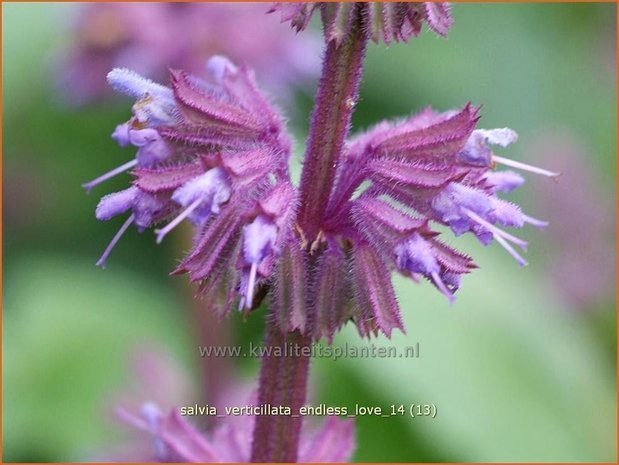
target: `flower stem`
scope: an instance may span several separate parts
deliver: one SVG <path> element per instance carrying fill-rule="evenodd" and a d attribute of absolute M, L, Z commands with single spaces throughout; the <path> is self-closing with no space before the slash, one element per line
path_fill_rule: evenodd
<path fill-rule="evenodd" d="M 309 357 L 301 354 L 303 347 L 310 347 L 311 337 L 301 335 L 298 331 L 283 333 L 274 319 L 268 319 L 265 342 L 268 352 L 263 355 L 260 376 L 258 398 L 258 405 L 269 404 L 274 407 L 290 407 L 292 415 L 271 415 L 257 416 L 253 437 L 251 462 L 296 462 L 297 458 L 302 419 L 299 415 L 299 408 L 305 404 L 309 364 Z"/>
<path fill-rule="evenodd" d="M 312 243 L 318 234 L 333 186 L 345 139 L 350 129 L 351 118 L 358 96 L 367 39 L 363 33 L 359 10 L 356 8 L 351 33 L 338 45 L 334 39 L 328 43 L 323 61 L 322 75 L 315 100 L 300 185 L 301 199 L 298 220 L 308 242 Z"/>
<path fill-rule="evenodd" d="M 320 82 L 315 100 L 301 180 L 298 221 L 309 246 L 318 237 L 334 183 L 338 166 L 350 127 L 352 114 L 358 97 L 363 62 L 367 40 L 362 30 L 360 10 L 355 8 L 351 32 L 338 44 L 334 39 L 327 43 Z M 283 333 L 277 325 L 275 317 L 267 321 L 265 344 L 271 352 L 262 357 L 258 405 L 269 404 L 275 407 L 290 407 L 291 415 L 257 416 L 252 445 L 252 462 L 297 462 L 302 419 L 298 414 L 306 399 L 309 364 L 309 357 L 297 352 L 310 347 L 312 335 L 303 335 L 298 331 Z M 295 353 L 287 356 L 275 356 L 273 350 L 286 351 L 286 347 L 294 349 Z M 311 325 L 311 314 L 308 319 Z"/>

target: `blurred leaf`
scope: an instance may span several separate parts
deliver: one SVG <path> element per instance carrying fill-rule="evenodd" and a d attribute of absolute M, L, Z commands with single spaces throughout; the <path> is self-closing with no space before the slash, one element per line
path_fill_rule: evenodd
<path fill-rule="evenodd" d="M 33 257 L 22 261 L 13 269 L 5 286 L 3 329 L 3 440 L 5 461 L 48 461 L 77 459 L 83 454 L 119 435 L 105 422 L 103 407 L 126 376 L 129 353 L 141 343 L 154 341 L 179 353 L 180 341 L 185 341 L 188 333 L 184 315 L 167 289 L 145 281 L 139 276 L 115 267 L 105 271 L 95 268 L 92 263 L 72 262 L 66 259 Z"/>
<path fill-rule="evenodd" d="M 67 3 L 2 3 L 2 14 L 3 108 L 5 115 L 19 109 L 31 101 L 36 94 L 33 89 L 48 88 L 52 79 L 51 75 L 54 54 L 58 52 L 56 48 L 64 37 L 61 33 L 66 28 L 68 16 L 76 7 Z"/>

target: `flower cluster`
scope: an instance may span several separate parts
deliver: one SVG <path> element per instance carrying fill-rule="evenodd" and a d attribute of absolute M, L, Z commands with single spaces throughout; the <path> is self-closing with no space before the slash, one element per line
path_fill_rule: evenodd
<path fill-rule="evenodd" d="M 476 267 L 471 258 L 445 243 L 437 226 L 447 227 L 457 236 L 470 232 L 485 246 L 496 240 L 521 266 L 527 263 L 516 248 L 526 250 L 527 243 L 503 229 L 531 224 L 542 228 L 546 223 L 524 214 L 519 207 L 498 197 L 522 185 L 525 178 L 513 171 L 495 171 L 497 163 L 549 176 L 557 174 L 495 155 L 491 146 L 505 147 L 518 139 L 511 129 L 476 129 L 480 110 L 468 104 L 459 110 L 436 112 L 430 108 L 401 121 L 383 122 L 341 145 L 329 167 L 334 181 L 326 184 L 325 203 L 309 225 L 302 213 L 307 201 L 289 179 L 290 142 L 280 116 L 256 86 L 252 71 L 217 55 L 207 62 L 208 80 L 172 70 L 170 87 L 162 86 L 125 69 L 114 69 L 107 78 L 114 89 L 137 99 L 131 120 L 117 127 L 112 136 L 121 144 L 137 147 L 135 159 L 84 185 L 89 189 L 112 176 L 131 168 L 134 179 L 131 188 L 103 197 L 95 214 L 100 221 L 130 211 L 129 216 L 98 262 L 102 266 L 116 242 L 133 223 L 140 231 L 167 220 L 168 224 L 156 230 L 158 243 L 184 219 L 194 224 L 196 233 L 193 247 L 174 273 L 187 273 L 223 316 L 238 299 L 241 309 L 252 310 L 267 293 L 271 302 L 271 314 L 283 332 L 297 331 L 330 341 L 343 324 L 352 319 L 363 337 L 383 333 L 389 337 L 394 328 L 404 330 L 390 276 L 393 270 L 417 281 L 424 277 L 452 302 L 462 276 Z M 405 40 L 418 32 L 422 20 L 438 33 L 445 33 L 451 22 L 447 5 L 428 3 L 350 4 L 342 3 L 274 4 L 298 31 L 306 27 L 314 10 L 320 9 L 331 54 L 348 32 L 349 18 L 361 39 L 375 38 L 378 30 L 385 41 Z"/>
<path fill-rule="evenodd" d="M 264 5 L 249 3 L 187 3 L 155 2 L 139 3 L 127 2 L 109 3 L 84 3 L 79 9 L 72 27 L 72 42 L 62 58 L 59 73 L 63 93 L 67 94 L 71 101 L 80 104 L 108 95 L 105 76 L 110 69 L 117 67 L 130 67 L 142 74 L 163 79 L 169 66 L 199 73 L 210 55 L 223 54 L 238 62 L 248 63 L 257 71 L 269 89 L 281 98 L 288 97 L 291 88 L 311 81 L 318 75 L 320 42 L 316 35 L 310 34 L 295 37 L 293 32 L 278 24 L 277 18 L 265 15 Z"/>
<path fill-rule="evenodd" d="M 274 12 L 279 11 L 283 22 L 289 21 L 294 29 L 298 32 L 306 29 L 315 11 L 320 11 L 324 27 L 325 38 L 327 42 L 334 41 L 339 44 L 349 33 L 355 21 L 355 15 L 358 9 L 365 20 L 365 34 L 372 40 L 377 43 L 382 41 L 387 44 L 394 42 L 406 42 L 411 38 L 419 35 L 424 21 L 431 30 L 442 36 L 446 36 L 452 24 L 449 3 L 423 2 L 369 2 L 365 3 L 349 2 L 281 2 L 273 5 L 270 11 Z"/>
<path fill-rule="evenodd" d="M 244 463 L 250 461 L 251 454 L 252 434 L 255 420 L 253 416 L 243 416 L 217 427 L 210 435 L 204 435 L 182 417 L 176 409 L 165 415 L 154 403 L 144 403 L 139 414 L 121 408 L 117 409 L 118 414 L 129 424 L 153 436 L 153 455 L 141 458 L 144 460 L 154 460 L 160 462 L 177 462 L 208 463 L 231 462 Z M 350 459 L 355 447 L 353 422 L 349 419 L 343 420 L 333 416 L 327 418 L 320 428 L 309 434 L 303 433 L 299 446 L 299 463 L 320 463 L 345 462 Z"/>
<path fill-rule="evenodd" d="M 168 224 L 157 231 L 157 242 L 185 218 L 196 227 L 195 245 L 174 273 L 189 273 L 191 280 L 200 283 L 200 292 L 224 299 L 223 313 L 228 312 L 238 295 L 241 308 L 253 308 L 255 289 L 270 287 L 274 312 L 283 329 L 309 331 L 317 338 L 331 339 L 338 328 L 351 318 L 365 337 L 380 331 L 389 336 L 394 328 L 403 329 L 389 274 L 393 270 L 415 279 L 426 278 L 451 301 L 462 276 L 475 267 L 472 259 L 444 243 L 432 224 L 448 226 L 456 236 L 471 232 L 485 246 L 496 240 L 523 266 L 526 262 L 514 247 L 525 249 L 527 244 L 501 227 L 544 226 L 543 222 L 524 214 L 519 207 L 500 198 L 496 194 L 510 192 L 525 181 L 514 171 L 494 171 L 497 162 L 551 176 L 551 172 L 499 157 L 492 152 L 491 145 L 505 146 L 516 141 L 516 133 L 508 129 L 475 130 L 479 110 L 468 104 L 462 110 L 439 113 L 429 109 L 397 123 L 384 122 L 346 143 L 318 239 L 309 244 L 295 221 L 297 191 L 288 178 L 289 141 L 279 116 L 256 87 L 251 72 L 218 56 L 209 60 L 209 82 L 176 70 L 171 73 L 171 88 L 161 86 L 126 70 L 113 70 L 108 76 L 113 88 L 137 98 L 130 121 L 117 127 L 112 136 L 121 144 L 137 146 L 136 159 L 85 185 L 88 189 L 122 170 L 133 168 L 134 184 L 126 190 L 105 196 L 97 208 L 96 217 L 103 221 L 128 211 L 132 212 L 98 262 L 103 264 L 120 235 L 133 223 L 140 231 L 171 218 Z M 305 304 L 310 301 L 315 314 L 311 322 Z"/>
<path fill-rule="evenodd" d="M 251 308 L 254 287 L 270 274 L 277 255 L 290 233 L 297 193 L 289 181 L 288 168 L 290 145 L 281 121 L 272 107 L 257 89 L 252 72 L 221 57 L 214 57 L 207 63 L 211 80 L 202 80 L 181 71 L 171 71 L 171 88 L 158 85 L 126 69 L 116 69 L 109 73 L 108 80 L 115 89 L 137 99 L 131 120 L 117 127 L 112 136 L 121 144 L 137 146 L 136 158 L 84 185 L 88 190 L 122 171 L 133 168 L 134 183 L 128 189 L 103 197 L 96 210 L 97 219 L 106 220 L 126 212 L 131 213 L 98 262 L 102 266 L 120 237 L 133 223 L 140 231 L 171 218 L 167 225 L 157 231 L 157 242 L 182 221 L 188 219 L 198 230 L 193 250 L 175 272 L 189 272 L 193 281 L 202 281 L 202 292 L 217 288 L 222 280 L 234 287 L 237 282 L 246 307 Z"/>
<path fill-rule="evenodd" d="M 348 142 L 339 167 L 336 184 L 332 192 L 321 235 L 328 249 L 318 266 L 319 311 L 333 316 L 351 295 L 355 304 L 345 316 L 353 319 L 364 337 L 379 330 L 389 336 L 393 328 L 403 329 L 389 273 L 394 270 L 413 279 L 426 278 L 451 301 L 460 284 L 460 277 L 475 268 L 472 259 L 441 241 L 433 225 L 445 225 L 457 236 L 470 232 L 485 246 L 496 240 L 523 266 L 526 262 L 513 246 L 526 249 L 526 242 L 505 231 L 502 227 L 521 227 L 528 223 L 542 228 L 546 223 L 524 214 L 518 206 L 499 198 L 497 194 L 510 192 L 525 181 L 517 172 L 493 170 L 498 163 L 550 176 L 557 174 L 497 156 L 491 150 L 490 145 L 506 146 L 517 140 L 516 132 L 506 128 L 490 130 L 474 129 L 479 118 L 478 109 L 468 104 L 461 110 L 438 113 L 429 108 L 416 115 L 397 123 L 382 123 Z M 345 322 L 328 320 L 317 328 L 323 336 L 331 337 L 336 326 Z M 344 287 L 338 296 L 328 296 L 333 282 Z"/>

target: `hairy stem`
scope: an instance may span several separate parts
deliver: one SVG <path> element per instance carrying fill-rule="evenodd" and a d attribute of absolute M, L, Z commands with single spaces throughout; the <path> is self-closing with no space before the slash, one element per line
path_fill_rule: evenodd
<path fill-rule="evenodd" d="M 360 10 L 355 8 L 351 32 L 338 44 L 334 39 L 328 42 L 323 62 L 322 75 L 315 100 L 301 180 L 298 223 L 309 246 L 318 237 L 334 183 L 358 94 L 367 39 L 362 30 Z M 276 356 L 273 352 L 262 357 L 258 402 L 276 407 L 290 407 L 291 415 L 257 416 L 252 445 L 252 462 L 297 462 L 302 419 L 298 414 L 306 399 L 309 364 L 309 357 L 299 353 L 288 356 Z M 287 347 L 296 350 L 309 349 L 312 340 L 310 335 L 303 335 L 298 331 L 284 333 L 278 327 L 275 318 L 269 318 L 267 325 L 265 345 L 272 351 L 278 348 L 283 352 Z M 308 315 L 308 327 L 312 327 L 312 315 Z"/>
<path fill-rule="evenodd" d="M 258 405 L 269 404 L 275 407 L 290 407 L 292 415 L 271 415 L 257 416 L 253 438 L 251 462 L 296 462 L 297 458 L 302 419 L 299 415 L 299 408 L 304 405 L 306 397 L 309 362 L 309 357 L 300 353 L 303 347 L 309 348 L 311 337 L 301 335 L 298 331 L 283 333 L 273 318 L 268 320 L 266 332 L 265 344 L 269 352 L 263 356 L 261 366 Z"/>
<path fill-rule="evenodd" d="M 300 184 L 301 200 L 298 221 L 309 243 L 313 242 L 319 232 L 323 218 L 335 179 L 336 170 L 340 160 L 345 139 L 349 132 L 352 113 L 357 100 L 367 39 L 362 31 L 361 20 L 357 9 L 352 31 L 339 45 L 333 40 L 328 43 L 323 62 L 322 74 L 315 101 Z"/>

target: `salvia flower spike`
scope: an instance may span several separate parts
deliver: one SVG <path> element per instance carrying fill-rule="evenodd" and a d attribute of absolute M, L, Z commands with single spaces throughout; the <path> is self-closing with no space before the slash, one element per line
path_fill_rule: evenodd
<path fill-rule="evenodd" d="M 499 197 L 524 185 L 524 176 L 514 171 L 496 171 L 498 165 L 554 178 L 557 173 L 495 155 L 493 147 L 505 147 L 517 141 L 517 134 L 509 128 L 478 129 L 479 109 L 470 104 L 441 113 L 430 108 L 398 121 L 385 121 L 354 137 L 347 137 L 353 107 L 337 106 L 346 114 L 333 120 L 339 128 L 333 135 L 329 164 L 315 158 L 325 151 L 313 140 L 299 189 L 291 183 L 288 167 L 291 143 L 280 115 L 257 86 L 252 71 L 218 55 L 209 61 L 205 78 L 172 69 L 170 86 L 162 86 L 125 69 L 111 71 L 108 78 L 112 87 L 136 99 L 130 120 L 116 127 L 112 137 L 122 146 L 135 146 L 136 159 L 86 185 L 89 189 L 122 170 L 132 170 L 133 186 L 102 198 L 95 216 L 102 221 L 124 213 L 128 216 L 98 262 L 102 267 L 115 244 L 132 224 L 140 231 L 154 226 L 158 243 L 183 221 L 195 227 L 194 245 L 173 274 L 187 273 L 191 281 L 199 284 L 199 293 L 223 300 L 226 314 L 238 301 L 240 310 L 248 311 L 258 306 L 265 295 L 270 297 L 274 322 L 285 332 L 300 331 L 303 335 L 330 340 L 346 321 L 353 321 L 363 337 L 404 328 L 389 274 L 397 272 L 416 281 L 424 278 L 452 303 L 463 276 L 476 268 L 472 258 L 446 243 L 437 225 L 446 226 L 454 235 L 473 234 L 485 247 L 496 240 L 521 266 L 527 263 L 522 254 L 528 243 L 507 230 L 528 224 L 541 228 L 548 224 L 522 212 L 520 207 Z M 442 35 L 451 23 L 448 5 L 429 3 L 386 3 L 382 4 L 300 3 L 273 6 L 297 30 L 305 29 L 314 11 L 322 14 L 328 45 L 325 66 L 337 66 L 337 56 L 344 56 L 356 75 L 354 82 L 323 79 L 319 93 L 323 106 L 329 101 L 321 95 L 333 88 L 356 97 L 364 45 L 352 46 L 346 41 L 382 38 L 385 42 L 405 40 L 417 34 L 422 21 Z M 330 124 L 329 113 L 319 113 L 312 124 Z M 312 177 L 328 175 L 329 183 Z"/>
<path fill-rule="evenodd" d="M 519 206 L 500 197 L 524 185 L 524 176 L 514 171 L 495 171 L 498 165 L 554 178 L 557 173 L 496 155 L 493 148 L 515 144 L 518 134 L 509 128 L 478 129 L 479 109 L 471 104 L 441 113 L 429 108 L 398 121 L 386 121 L 350 138 L 351 119 L 358 97 L 367 42 L 404 42 L 419 34 L 423 24 L 444 37 L 452 24 L 448 3 L 406 2 L 364 3 L 320 2 L 316 3 L 275 3 L 271 9 L 298 32 L 306 29 L 314 13 L 320 13 L 325 39 L 322 73 L 315 100 L 299 188 L 293 185 L 289 172 L 291 142 L 281 116 L 257 86 L 252 70 L 216 55 L 207 64 L 205 78 L 170 69 L 170 86 L 163 86 L 126 69 L 113 69 L 107 79 L 114 89 L 136 99 L 130 120 L 116 127 L 111 137 L 121 145 L 136 147 L 135 158 L 83 185 L 88 190 L 129 169 L 134 179 L 129 188 L 103 197 L 95 212 L 99 220 L 128 215 L 97 263 L 102 267 L 122 235 L 132 224 L 140 231 L 153 227 L 158 244 L 182 222 L 192 223 L 195 233 L 191 249 L 172 274 L 186 274 L 223 317 L 238 303 L 239 310 L 250 312 L 268 295 L 270 302 L 264 345 L 281 348 L 293 343 L 305 347 L 324 337 L 330 344 L 339 328 L 351 320 L 363 338 L 405 330 L 390 275 L 394 271 L 416 282 L 425 279 L 453 304 L 462 276 L 477 268 L 472 258 L 446 243 L 443 236 L 471 234 L 485 247 L 496 240 L 521 266 L 527 263 L 521 253 L 529 244 L 506 229 L 531 225 L 542 229 L 548 223 L 523 213 Z M 331 419 L 311 443 L 302 438 L 299 410 L 306 400 L 309 357 L 305 355 L 281 358 L 266 355 L 262 361 L 258 395 L 260 404 L 289 405 L 294 415 L 279 417 L 257 416 L 252 434 L 227 428 L 222 435 L 237 442 L 204 438 L 174 412 L 166 417 L 154 406 L 146 405 L 140 416 L 124 415 L 133 425 L 152 433 L 158 460 L 284 462 L 346 460 L 352 449 L 352 424 Z"/>

